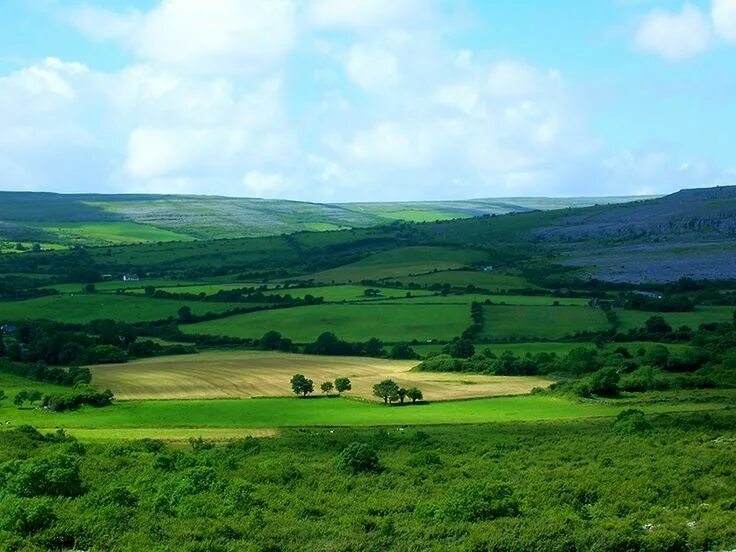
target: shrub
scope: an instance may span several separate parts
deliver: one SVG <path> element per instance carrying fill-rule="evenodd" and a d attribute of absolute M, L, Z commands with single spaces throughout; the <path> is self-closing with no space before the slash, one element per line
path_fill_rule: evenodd
<path fill-rule="evenodd" d="M 353 474 L 364 473 L 379 472 L 381 468 L 377 454 L 375 449 L 364 443 L 355 442 L 347 446 L 340 454 L 338 458 L 338 466 L 343 470 Z"/>
<path fill-rule="evenodd" d="M 486 483 L 470 482 L 457 487 L 442 504 L 439 512 L 441 517 L 451 521 L 460 521 L 471 522 L 488 521 L 503 517 L 513 517 L 519 515 L 520 511 L 519 502 L 510 486 L 500 483 Z"/>
<path fill-rule="evenodd" d="M 0 501 L 0 528 L 6 531 L 15 533 L 22 536 L 31 535 L 48 528 L 56 521 L 56 517 L 51 506 L 50 501 L 46 499 L 42 500 L 36 499 L 31 500 L 25 499 L 14 499 L 7 497 Z"/>
<path fill-rule="evenodd" d="M 615 432 L 623 434 L 633 434 L 645 431 L 651 428 L 651 424 L 647 420 L 643 412 L 637 409 L 626 409 L 619 414 L 613 424 L 613 428 Z"/>
<path fill-rule="evenodd" d="M 5 480 L 7 490 L 21 497 L 62 496 L 73 497 L 84 493 L 77 459 L 71 456 L 61 455 L 52 457 L 25 461 L 15 461 L 4 465 L 0 473 L 0 481 Z"/>

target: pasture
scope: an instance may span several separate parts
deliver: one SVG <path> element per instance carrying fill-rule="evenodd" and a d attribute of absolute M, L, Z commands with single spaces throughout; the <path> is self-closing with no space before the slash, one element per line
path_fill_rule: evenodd
<path fill-rule="evenodd" d="M 86 245 L 110 245 L 172 241 L 188 241 L 194 239 L 189 235 L 145 224 L 140 224 L 128 221 L 101 221 L 99 222 L 80 222 L 26 223 L 28 227 L 39 228 L 56 236 L 64 243 L 82 243 Z"/>
<path fill-rule="evenodd" d="M 551 306 L 555 304 L 562 306 L 587 306 L 590 300 L 586 298 L 573 298 L 557 297 L 545 295 L 518 295 L 506 294 L 490 295 L 474 293 L 451 294 L 445 295 L 422 295 L 422 290 L 416 291 L 412 290 L 412 297 L 403 299 L 400 303 L 407 303 L 411 301 L 416 304 L 427 303 L 443 303 L 447 304 L 458 303 L 470 304 L 472 302 L 484 302 L 489 301 L 493 304 L 498 305 L 514 305 Z"/>
<path fill-rule="evenodd" d="M 377 400 L 372 394 L 372 386 L 383 379 L 392 379 L 405 388 L 416 386 L 423 391 L 426 400 L 431 401 L 520 394 L 528 393 L 535 387 L 546 387 L 550 381 L 540 377 L 512 377 L 416 372 L 411 371 L 418 361 L 401 361 L 361 357 L 330 357 L 254 351 L 204 352 L 196 355 L 161 357 L 136 361 L 121 365 L 90 366 L 95 384 L 102 388 L 110 388 L 118 399 L 175 399 L 279 397 L 292 395 L 290 379 L 293 374 L 301 373 L 314 380 L 316 391 L 319 395 L 319 384 L 343 376 L 350 377 L 353 389 L 347 395 L 369 400 Z"/>
<path fill-rule="evenodd" d="M 531 288 L 538 287 L 533 285 L 520 276 L 494 271 L 489 272 L 468 270 L 448 270 L 419 275 L 398 278 L 403 284 L 416 284 L 427 287 L 437 284 L 442 285 L 448 284 L 452 287 L 466 287 L 470 285 L 489 290 L 507 290 Z"/>
<path fill-rule="evenodd" d="M 661 316 L 675 329 L 685 326 L 695 330 L 703 323 L 722 322 L 728 322 L 733 320 L 734 307 L 712 306 L 697 306 L 693 312 L 681 312 L 667 313 L 629 310 L 616 310 L 620 322 L 619 329 L 622 331 L 644 327 L 646 320 L 653 316 Z"/>
<path fill-rule="evenodd" d="M 211 312 L 221 312 L 245 305 L 237 304 L 156 299 L 125 295 L 103 294 L 85 294 L 81 293 L 71 295 L 58 295 L 36 298 L 22 301 L 0 302 L 0 320 L 45 319 L 73 323 L 86 323 L 98 319 L 112 319 L 125 322 L 136 322 L 162 320 L 171 317 L 176 317 L 178 309 L 185 305 L 190 307 L 193 313 L 199 315 Z"/>
<path fill-rule="evenodd" d="M 243 430 L 319 426 L 329 427 L 350 426 L 451 425 L 519 421 L 572 420 L 580 418 L 611 417 L 632 405 L 628 401 L 582 402 L 547 395 L 528 395 L 453 401 L 443 401 L 418 405 L 392 406 L 345 398 L 315 398 L 309 399 L 283 398 L 198 400 L 154 400 L 121 402 L 105 408 L 83 407 L 76 411 L 57 413 L 27 408 L 19 409 L 3 401 L 0 405 L 0 419 L 10 421 L 9 427 L 25 424 L 48 428 L 97 429 L 97 438 L 136 428 L 149 429 L 154 436 L 158 430 L 163 436 L 171 429 L 198 429 L 201 436 L 207 438 L 210 428 L 239 429 Z M 718 410 L 726 407 L 733 394 L 722 391 L 723 399 L 704 402 L 689 402 L 677 398 L 667 401 L 637 404 L 637 408 L 649 413 Z"/>
<path fill-rule="evenodd" d="M 482 330 L 478 337 L 494 339 L 517 338 L 558 339 L 582 331 L 597 331 L 609 329 L 609 324 L 604 313 L 600 309 L 584 306 L 531 306 L 527 305 L 507 306 L 484 306 L 484 317 Z"/>
<path fill-rule="evenodd" d="M 461 268 L 486 261 L 487 254 L 479 250 L 444 247 L 422 246 L 398 248 L 383 252 L 374 254 L 355 262 L 302 277 L 301 279 L 330 283 L 348 283 L 366 280 L 397 279 L 401 277 L 437 271 Z"/>
<path fill-rule="evenodd" d="M 190 333 L 248 338 L 258 338 L 268 331 L 276 330 L 297 343 L 313 342 L 321 333 L 329 331 L 335 333 L 339 338 L 353 342 L 362 342 L 374 336 L 387 342 L 425 341 L 429 339 L 451 339 L 461 334 L 464 329 L 470 325 L 470 311 L 466 304 L 444 305 L 383 304 L 379 302 L 365 302 L 360 304 L 328 304 L 258 312 L 232 316 L 226 318 L 182 326 L 182 331 Z"/>

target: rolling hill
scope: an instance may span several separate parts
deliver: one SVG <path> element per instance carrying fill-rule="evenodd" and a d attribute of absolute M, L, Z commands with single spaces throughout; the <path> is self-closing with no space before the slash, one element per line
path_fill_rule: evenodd
<path fill-rule="evenodd" d="M 25 192 L 0 192 L 0 242 L 40 242 L 45 244 L 92 245 L 269 236 L 300 231 L 323 231 L 373 226 L 396 220 L 422 222 L 536 210 L 623 202 L 638 198 L 622 197 L 600 198 L 520 198 L 433 202 L 329 204 L 267 199 L 174 195 L 130 195 L 64 194 Z"/>

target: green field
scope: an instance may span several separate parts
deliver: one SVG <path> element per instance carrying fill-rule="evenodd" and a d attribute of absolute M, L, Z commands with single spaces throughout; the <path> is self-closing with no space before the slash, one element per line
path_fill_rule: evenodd
<path fill-rule="evenodd" d="M 408 292 L 413 296 L 431 296 L 433 292 L 425 290 L 407 290 L 392 288 L 369 288 L 371 289 L 379 289 L 379 296 L 366 296 L 365 292 L 370 286 L 348 285 L 335 285 L 307 287 L 280 287 L 263 292 L 267 294 L 290 295 L 295 298 L 303 298 L 307 295 L 323 298 L 325 302 L 362 301 L 373 301 L 385 299 L 396 299 L 405 298 Z M 260 284 L 235 283 L 231 284 L 210 284 L 167 286 L 168 285 L 154 286 L 161 290 L 172 293 L 187 293 L 212 295 L 221 290 L 230 290 L 253 286 L 259 286 Z M 137 289 L 135 293 L 144 293 L 144 289 Z M 268 288 L 274 288 L 273 284 Z"/>
<path fill-rule="evenodd" d="M 519 338 L 558 339 L 582 331 L 597 331 L 609 329 L 609 325 L 604 313 L 599 309 L 585 306 L 498 306 L 485 306 L 483 327 L 479 337 L 494 339 Z"/>
<path fill-rule="evenodd" d="M 562 306 L 587 306 L 590 300 L 586 298 L 569 298 L 540 295 L 513 295 L 509 294 L 493 295 L 489 295 L 474 293 L 439 295 L 426 296 L 421 293 L 425 290 L 412 291 L 413 298 L 405 298 L 400 301 L 401 304 L 413 302 L 417 304 L 428 303 L 458 303 L 469 304 L 474 301 L 479 302 L 489 301 L 495 305 L 552 306 L 555 302 Z"/>
<path fill-rule="evenodd" d="M 683 326 L 687 326 L 691 329 L 696 330 L 701 323 L 722 322 L 727 322 L 733 320 L 734 307 L 704 306 L 698 306 L 694 311 L 690 312 L 665 313 L 629 310 L 616 310 L 621 324 L 619 328 L 622 331 L 644 327 L 646 320 L 653 316 L 662 316 L 675 330 Z"/>
<path fill-rule="evenodd" d="M 396 279 L 406 276 L 464 267 L 483 262 L 487 259 L 487 254 L 479 250 L 442 247 L 417 246 L 411 247 L 399 248 L 369 256 L 356 262 L 303 277 L 303 279 L 329 283 L 347 283 L 365 280 Z"/>
<path fill-rule="evenodd" d="M 0 320 L 45 319 L 73 323 L 85 323 L 98 319 L 113 319 L 118 321 L 133 322 L 160 320 L 176 316 L 178 309 L 185 305 L 190 307 L 193 313 L 199 315 L 211 312 L 220 312 L 244 306 L 240 304 L 152 299 L 142 297 L 107 294 L 80 294 L 70 295 L 56 295 L 21 301 L 12 301 L 0 302 Z"/>
<path fill-rule="evenodd" d="M 191 236 L 152 226 L 125 221 L 113 221 L 115 222 L 51 223 L 26 223 L 31 227 L 40 229 L 58 236 L 61 241 L 72 244 L 79 243 L 90 245 L 120 244 L 171 241 L 182 241 L 193 240 Z"/>
<path fill-rule="evenodd" d="M 191 286 L 203 286 L 201 282 L 178 280 L 150 279 L 143 278 L 137 281 L 123 281 L 121 276 L 115 275 L 114 279 L 107 280 L 95 283 L 95 288 L 97 292 L 115 292 L 118 290 L 125 290 L 132 293 L 144 293 L 144 288 L 148 286 L 170 290 L 177 290 L 186 291 L 182 288 L 188 288 Z M 86 285 L 82 283 L 61 283 L 48 286 L 48 288 L 55 289 L 61 293 L 77 293 L 83 290 Z M 246 284 L 239 284 L 235 287 L 241 287 Z"/>
<path fill-rule="evenodd" d="M 94 428 L 113 432 L 123 428 L 202 428 L 202 436 L 210 428 L 269 428 L 311 426 L 344 426 L 461 424 L 513 421 L 532 421 L 614 416 L 629 404 L 582 403 L 556 397 L 531 395 L 526 396 L 439 402 L 405 407 L 387 407 L 380 404 L 341 398 L 299 399 L 295 398 L 194 400 L 128 401 L 99 409 L 84 407 L 76 411 L 64 413 L 52 413 L 30 408 L 18 409 L 4 401 L 0 407 L 0 418 L 11 422 L 10 427 L 25 424 L 50 428 Z M 636 405 L 647 412 L 660 412 L 720 409 L 724 403 L 675 401 Z"/>
<path fill-rule="evenodd" d="M 488 272 L 465 270 L 446 270 L 415 276 L 398 278 L 403 284 L 417 284 L 423 286 L 430 286 L 434 284 L 448 284 L 453 287 L 465 287 L 471 285 L 488 290 L 507 290 L 531 288 L 537 288 L 520 276 L 513 275 L 495 271 Z"/>
<path fill-rule="evenodd" d="M 373 303 L 360 304 L 330 304 L 257 312 L 189 325 L 181 326 L 185 333 L 257 338 L 270 330 L 276 330 L 298 343 L 313 342 L 322 332 L 331 331 L 342 339 L 354 342 L 365 341 L 371 337 L 377 337 L 388 342 L 436 339 L 450 339 L 459 335 L 470 323 L 469 308 L 465 305 L 404 305 Z"/>

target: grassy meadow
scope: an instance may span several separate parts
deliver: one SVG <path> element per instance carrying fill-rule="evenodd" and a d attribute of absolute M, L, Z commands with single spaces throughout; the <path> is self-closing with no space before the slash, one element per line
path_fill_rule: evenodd
<path fill-rule="evenodd" d="M 610 326 L 602 310 L 585 306 L 493 305 L 484 307 L 484 316 L 482 328 L 479 337 L 492 339 L 517 338 L 558 339 L 579 332 L 605 330 Z"/>
<path fill-rule="evenodd" d="M 0 303 L 0 320 L 47 319 L 61 322 L 78 323 L 86 323 L 96 319 L 113 319 L 129 323 L 147 321 L 162 320 L 171 317 L 176 317 L 178 309 L 184 306 L 189 306 L 194 314 L 204 314 L 210 312 L 220 312 L 243 306 L 242 304 L 237 304 L 156 299 L 126 295 L 77 293 L 77 294 L 47 296 L 22 301 L 4 302 Z"/>
<path fill-rule="evenodd" d="M 367 302 L 360 304 L 328 304 L 258 312 L 232 316 L 226 318 L 181 326 L 182 331 L 190 333 L 248 338 L 258 338 L 268 331 L 275 330 L 298 343 L 312 342 L 322 333 L 328 331 L 333 332 L 342 339 L 353 342 L 362 341 L 375 337 L 387 342 L 424 341 L 431 339 L 451 339 L 461 333 L 470 323 L 469 308 L 464 304 L 443 305 L 383 304 L 379 302 Z"/>
<path fill-rule="evenodd" d="M 486 261 L 487 254 L 478 250 L 443 247 L 416 246 L 392 249 L 388 251 L 371 255 L 356 262 L 306 276 L 302 279 L 328 283 L 348 283 L 366 280 L 397 279 L 407 276 L 445 270 L 461 268 Z"/>
<path fill-rule="evenodd" d="M 489 272 L 473 270 L 446 270 L 411 276 L 405 276 L 397 279 L 406 284 L 415 284 L 428 287 L 436 284 L 443 285 L 447 284 L 453 287 L 465 287 L 472 285 L 479 288 L 491 290 L 508 290 L 534 288 L 537 287 L 520 276 L 494 271 Z"/>
<path fill-rule="evenodd" d="M 75 411 L 63 413 L 46 412 L 36 409 L 7 406 L 5 401 L 0 407 L 0 418 L 9 421 L 11 427 L 23 424 L 51 428 L 94 428 L 114 432 L 120 429 L 143 428 L 161 428 L 164 432 L 170 428 L 199 428 L 205 437 L 209 428 L 269 429 L 273 428 L 321 426 L 327 427 L 354 426 L 447 425 L 521 421 L 567 420 L 595 417 L 613 417 L 631 404 L 626 402 L 588 403 L 551 396 L 529 395 L 453 401 L 441 401 L 419 405 L 397 406 L 387 407 L 378 403 L 345 398 L 267 398 L 249 399 L 124 401 L 107 408 L 83 407 Z M 695 402 L 676 400 L 637 405 L 639 409 L 649 413 L 713 410 L 723 409 L 733 398 L 733 393 L 722 392 L 724 399 Z"/>

